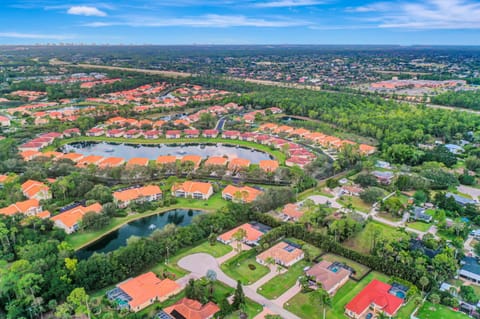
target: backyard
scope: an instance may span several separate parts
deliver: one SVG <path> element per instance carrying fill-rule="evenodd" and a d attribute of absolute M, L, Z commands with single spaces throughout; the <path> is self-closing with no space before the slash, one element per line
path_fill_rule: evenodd
<path fill-rule="evenodd" d="M 435 305 L 429 302 L 425 302 L 419 310 L 417 311 L 416 316 L 420 319 L 466 319 L 470 317 L 463 313 L 454 311 L 447 307 L 442 305 L 436 304 Z"/>
<path fill-rule="evenodd" d="M 257 292 L 262 295 L 268 299 L 276 299 L 296 284 L 298 279 L 303 273 L 304 268 L 311 264 L 303 260 L 298 262 L 289 268 L 287 272 L 278 275 L 273 278 L 260 287 L 258 288 Z"/>
<path fill-rule="evenodd" d="M 346 258 L 333 254 L 329 253 L 324 255 L 319 259 L 328 261 L 333 263 L 334 262 L 340 262 L 350 267 L 355 270 L 356 273 L 352 277 L 356 279 L 360 279 L 367 274 L 370 269 L 370 268 Z"/>
<path fill-rule="evenodd" d="M 221 265 L 221 269 L 223 270 L 225 274 L 232 278 L 236 280 L 240 280 L 244 285 L 249 285 L 255 282 L 264 276 L 269 272 L 269 268 L 259 264 L 256 262 L 255 257 L 257 253 L 255 249 L 250 249 L 252 250 L 245 251 L 230 259 Z"/>

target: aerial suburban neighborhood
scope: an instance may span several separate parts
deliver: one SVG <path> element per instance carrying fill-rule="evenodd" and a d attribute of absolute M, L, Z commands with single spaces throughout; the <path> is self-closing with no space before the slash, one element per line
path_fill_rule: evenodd
<path fill-rule="evenodd" d="M 254 16 L 213 14 L 176 16 L 187 7 L 199 9 L 197 1 L 137 1 L 74 5 L 50 1 L 19 1 L 0 5 L 0 16 L 11 22 L 9 12 L 27 10 L 53 18 L 62 12 L 78 20 L 55 37 L 53 43 L 30 42 L 49 39 L 48 33 L 0 30 L 0 319 L 58 318 L 95 319 L 386 319 L 480 319 L 480 51 L 479 47 L 410 45 L 275 45 L 277 28 L 306 28 L 296 43 L 315 30 L 320 37 L 335 29 L 356 33 L 368 32 L 371 26 L 344 26 L 326 19 L 326 25 L 278 16 L 279 12 L 314 14 L 317 9 L 350 14 L 386 14 L 382 19 L 369 16 L 369 23 L 382 20 L 381 30 L 405 24 L 415 32 L 425 24 L 392 14 L 389 2 L 337 7 L 339 1 L 210 1 L 204 10 L 247 10 Z M 477 29 L 480 6 L 473 1 L 431 1 L 428 7 L 417 1 L 394 3 L 412 16 L 418 9 L 430 18 L 455 16 L 456 29 Z M 265 45 L 208 45 L 209 39 L 191 38 L 212 28 L 222 29 L 216 41 L 232 43 L 230 31 L 256 26 L 273 36 Z M 203 45 L 140 45 L 146 34 L 161 29 L 155 36 Z M 111 28 L 119 28 L 108 45 L 88 44 L 109 34 Z M 142 10 L 159 14 L 158 7 L 166 11 L 154 19 L 135 14 Z M 114 39 L 127 39 L 136 45 L 109 44 Z M 84 28 L 95 31 L 95 35 L 80 35 Z M 471 17 L 465 21 L 457 16 L 471 11 Z M 18 44 L 6 44 L 5 39 L 20 39 Z M 431 24 L 445 28 L 444 20 Z M 255 16 L 260 12 L 269 12 L 268 17 Z M 83 43 L 66 43 L 72 37 Z M 178 35 L 177 28 L 191 30 Z M 241 42 L 249 43 L 249 32 Z"/>

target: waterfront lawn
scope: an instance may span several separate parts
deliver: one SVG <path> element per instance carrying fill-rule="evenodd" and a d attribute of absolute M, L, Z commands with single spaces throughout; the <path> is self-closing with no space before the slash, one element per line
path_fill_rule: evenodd
<path fill-rule="evenodd" d="M 377 272 L 372 272 L 358 283 L 350 280 L 343 286 L 340 288 L 332 299 L 332 307 L 327 308 L 326 317 L 330 319 L 345 319 L 344 310 L 345 305 L 353 299 L 371 280 L 376 279 L 386 282 L 389 280 L 388 276 Z M 304 293 L 300 292 L 287 302 L 283 307 L 303 319 L 323 319 L 323 309 L 319 303 L 312 302 L 310 295 L 312 293 Z"/>
<path fill-rule="evenodd" d="M 258 288 L 257 292 L 268 299 L 276 299 L 296 284 L 298 279 L 303 273 L 303 269 L 311 264 L 303 260 L 302 260 L 301 260 L 290 267 L 287 272 L 278 275 L 273 278 L 260 287 Z"/>
<path fill-rule="evenodd" d="M 356 279 L 360 279 L 371 269 L 361 264 L 341 256 L 329 253 L 326 254 L 322 256 L 321 255 L 321 260 L 325 260 L 331 262 L 340 262 L 350 267 L 356 271 L 356 275 L 351 276 Z"/>
<path fill-rule="evenodd" d="M 470 317 L 461 312 L 457 312 L 443 305 L 437 304 L 435 305 L 427 301 L 421 306 L 421 307 L 416 314 L 416 317 L 420 319 L 466 319 Z"/>
<path fill-rule="evenodd" d="M 189 198 L 177 198 L 177 205 L 184 207 L 188 207 L 194 209 L 201 209 L 205 210 L 208 209 L 213 210 L 217 210 L 227 205 L 228 202 L 222 198 L 221 192 L 213 194 L 208 200 L 200 200 Z"/>
<path fill-rule="evenodd" d="M 221 265 L 221 269 L 230 277 L 236 280 L 240 280 L 244 285 L 249 285 L 255 282 L 270 272 L 268 267 L 258 264 L 255 259 L 257 253 L 255 249 L 251 249 L 251 250 L 243 252 L 228 260 Z M 249 265 L 253 265 L 254 269 L 250 269 Z"/>
<path fill-rule="evenodd" d="M 397 241 L 403 238 L 409 239 L 408 234 L 399 230 L 384 224 L 374 221 L 369 221 L 363 230 L 350 239 L 345 242 L 344 241 L 344 245 L 349 248 L 353 249 L 361 253 L 369 254 L 371 247 L 373 241 L 374 229 L 378 229 L 380 232 L 379 238 L 383 238 L 390 242 L 393 241 Z"/>
<path fill-rule="evenodd" d="M 205 241 L 200 244 L 196 246 L 192 247 L 184 248 L 179 251 L 173 256 L 169 260 L 168 264 L 160 263 L 151 270 L 158 275 L 160 275 L 165 271 L 175 274 L 176 279 L 180 278 L 188 274 L 187 271 L 178 266 L 178 261 L 184 257 L 190 255 L 197 253 L 207 253 L 211 255 L 216 258 L 223 256 L 232 251 L 232 247 L 218 242 L 214 245 L 210 245 L 209 241 Z"/>
<path fill-rule="evenodd" d="M 207 211 L 213 211 L 214 209 L 213 205 L 207 206 L 197 206 L 200 205 L 196 202 L 196 207 L 187 202 L 180 202 L 177 204 L 166 207 L 163 207 L 153 211 L 149 211 L 144 213 L 138 214 L 133 214 L 123 217 L 115 217 L 111 219 L 110 223 L 106 226 L 99 230 L 91 231 L 80 231 L 66 236 L 66 240 L 73 248 L 77 250 L 97 240 L 108 233 L 114 230 L 119 228 L 128 222 L 148 216 L 156 214 L 165 212 L 171 210 L 180 208 L 189 209 L 201 209 Z M 204 202 L 199 200 L 200 204 Z"/>

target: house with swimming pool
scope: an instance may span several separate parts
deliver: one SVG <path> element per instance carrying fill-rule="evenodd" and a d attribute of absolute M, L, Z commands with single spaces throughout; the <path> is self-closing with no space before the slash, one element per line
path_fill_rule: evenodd
<path fill-rule="evenodd" d="M 310 268 L 305 272 L 307 276 L 309 276 L 328 293 L 332 296 L 347 282 L 352 272 L 349 268 L 340 263 L 336 262 L 333 263 L 325 260 L 323 260 Z"/>

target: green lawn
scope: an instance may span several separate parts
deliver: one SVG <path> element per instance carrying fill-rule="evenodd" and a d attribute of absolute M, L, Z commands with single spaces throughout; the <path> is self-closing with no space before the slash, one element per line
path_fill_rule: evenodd
<path fill-rule="evenodd" d="M 342 195 L 337 201 L 337 202 L 346 207 L 347 205 L 351 203 L 354 209 L 358 210 L 362 212 L 369 213 L 372 207 L 368 204 L 363 201 L 363 200 L 356 196 L 352 196 Z"/>
<path fill-rule="evenodd" d="M 411 300 L 415 299 L 413 295 L 405 305 L 401 307 L 397 314 L 396 318 L 400 319 L 401 318 L 410 318 L 411 314 L 412 314 L 416 307 L 416 304 Z"/>
<path fill-rule="evenodd" d="M 304 268 L 311 264 L 303 260 L 298 262 L 289 268 L 288 271 L 273 278 L 257 289 L 257 292 L 268 299 L 276 299 L 296 284 L 298 279 L 303 273 Z"/>
<path fill-rule="evenodd" d="M 407 226 L 408 227 L 424 232 L 426 232 L 432 225 L 432 224 L 419 221 L 415 221 L 417 222 L 408 223 Z"/>
<path fill-rule="evenodd" d="M 341 256 L 329 253 L 324 255 L 320 259 L 325 260 L 332 262 L 336 262 L 335 261 L 343 263 L 352 268 L 356 271 L 356 273 L 353 277 L 357 279 L 361 278 L 371 269 L 361 264 Z"/>
<path fill-rule="evenodd" d="M 265 152 L 273 156 L 283 165 L 286 159 L 286 155 L 279 150 L 273 149 L 266 145 L 259 144 L 252 142 L 240 140 L 234 140 L 218 138 L 191 138 L 169 139 L 162 138 L 150 140 L 150 139 L 139 138 L 135 139 L 119 138 L 109 138 L 104 136 L 96 137 L 90 137 L 82 136 L 68 139 L 64 139 L 60 141 L 60 145 L 63 145 L 75 142 L 92 141 L 137 144 L 158 144 L 193 143 L 218 143 L 243 146 Z"/>
<path fill-rule="evenodd" d="M 402 218 L 398 216 L 394 216 L 390 213 L 386 212 L 380 212 L 376 215 L 379 217 L 388 220 L 388 221 L 397 222 L 402 220 Z"/>
<path fill-rule="evenodd" d="M 343 243 L 347 247 L 362 253 L 369 253 L 372 245 L 375 232 L 373 231 L 378 230 L 379 232 L 378 239 L 385 239 L 389 241 L 397 241 L 402 238 L 408 239 L 409 235 L 399 230 L 384 224 L 374 221 L 370 221 L 363 230 L 352 238 Z"/>
<path fill-rule="evenodd" d="M 180 278 L 189 273 L 177 265 L 178 261 L 184 257 L 192 254 L 199 253 L 207 253 L 211 255 L 216 258 L 223 256 L 232 251 L 232 247 L 218 242 L 212 246 L 208 241 L 204 241 L 204 242 L 194 247 L 182 249 L 169 260 L 168 264 L 160 263 L 153 268 L 152 271 L 158 274 L 162 274 L 164 270 L 171 273 L 175 274 L 176 278 Z"/>
<path fill-rule="evenodd" d="M 331 319 L 343 319 L 347 317 L 344 314 L 344 307 L 351 300 L 373 279 L 377 279 L 388 283 L 388 276 L 376 272 L 372 272 L 358 283 L 350 280 L 341 288 L 337 292 L 332 299 L 332 307 L 327 310 L 326 318 Z M 308 319 L 323 319 L 323 310 L 320 304 L 311 301 L 310 293 L 299 293 L 287 302 L 283 307 L 301 318 Z"/>
<path fill-rule="evenodd" d="M 435 305 L 429 302 L 425 302 L 415 315 L 420 319 L 466 319 L 470 317 L 465 314 L 458 312 L 454 311 L 447 307 L 442 305 Z"/>
<path fill-rule="evenodd" d="M 213 211 L 218 207 L 214 207 L 212 203 L 216 203 L 217 199 L 214 194 L 207 202 L 201 200 L 189 202 L 189 200 L 181 201 L 177 204 L 166 207 L 163 207 L 156 210 L 138 214 L 134 214 L 123 217 L 114 217 L 108 225 L 99 230 L 93 231 L 80 231 L 67 236 L 66 240 L 73 248 L 77 250 L 97 240 L 108 233 L 113 231 L 128 223 L 128 222 L 148 216 L 179 208 L 188 209 L 201 209 L 207 211 Z M 205 205 L 206 202 L 209 205 Z"/>
<path fill-rule="evenodd" d="M 255 282 L 264 276 L 269 272 L 269 269 L 265 266 L 258 264 L 255 259 L 257 253 L 255 249 L 251 249 L 251 250 L 243 252 L 232 258 L 227 261 L 221 265 L 221 269 L 230 277 L 236 280 L 240 280 L 244 285 L 249 285 Z M 256 268 L 253 270 L 249 268 L 249 265 L 252 265 Z"/>

